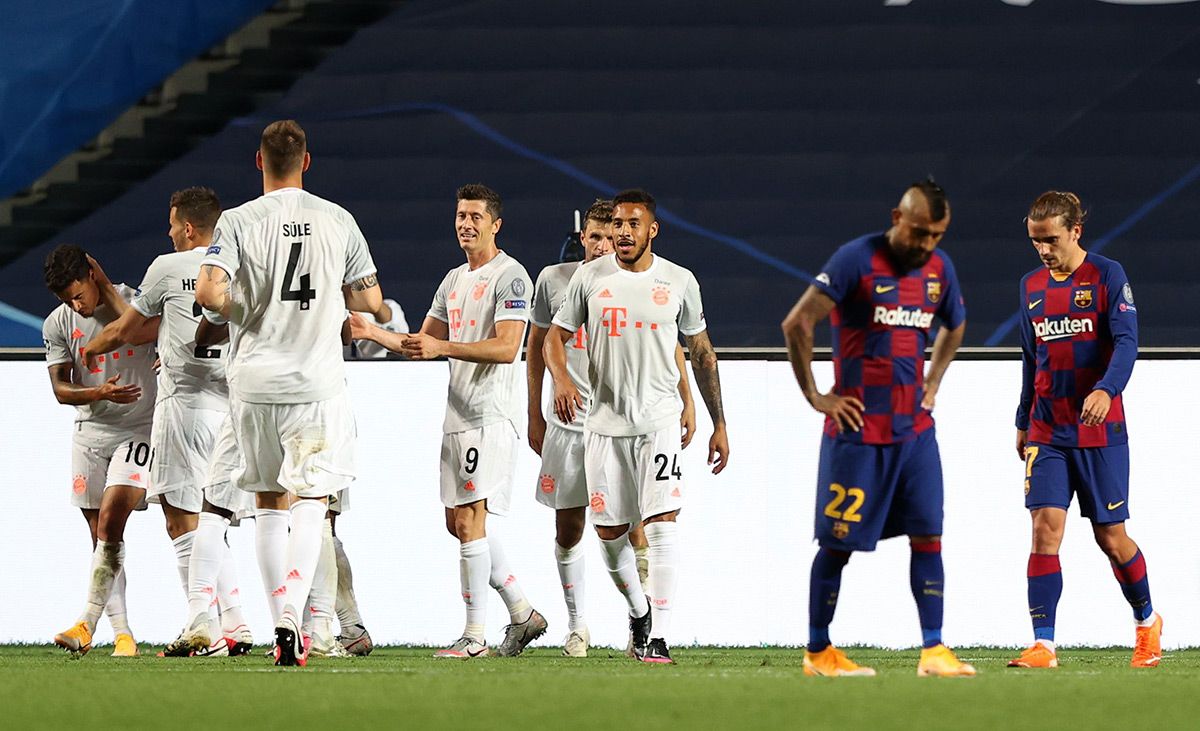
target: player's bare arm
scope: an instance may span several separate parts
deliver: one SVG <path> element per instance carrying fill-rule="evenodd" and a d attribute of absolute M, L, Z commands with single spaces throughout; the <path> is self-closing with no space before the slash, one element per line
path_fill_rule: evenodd
<path fill-rule="evenodd" d="M 924 393 L 921 406 L 929 411 L 934 408 L 937 392 L 943 377 L 964 339 L 966 322 L 965 321 L 953 330 L 945 327 L 940 328 L 933 345 L 929 368 L 924 380 Z"/>
<path fill-rule="evenodd" d="M 118 316 L 122 315 L 129 307 L 128 303 L 120 295 L 112 282 L 96 259 L 88 254 L 87 260 L 91 266 L 93 279 L 98 287 L 101 302 L 110 307 Z"/>
<path fill-rule="evenodd" d="M 727 465 L 730 452 L 722 403 L 717 356 L 706 331 L 694 335 L 686 336 L 697 387 L 707 407 L 714 427 L 714 431 L 709 443 L 708 465 L 713 465 L 713 474 L 719 474 Z"/>
<path fill-rule="evenodd" d="M 546 367 L 543 350 L 548 330 L 531 323 L 526 345 L 528 407 L 528 442 L 533 451 L 540 456 L 547 426 L 542 410 L 542 389 Z"/>
<path fill-rule="evenodd" d="M 232 313 L 232 299 L 230 291 L 231 282 L 228 273 L 219 267 L 211 264 L 206 264 L 201 267 L 200 275 L 197 280 L 195 295 L 197 303 L 207 310 L 218 313 L 226 320 L 230 320 Z"/>
<path fill-rule="evenodd" d="M 573 337 L 573 333 L 557 325 L 552 325 L 544 343 L 543 355 L 547 369 L 550 371 L 555 386 L 554 401 L 555 414 L 565 423 L 574 423 L 576 410 L 584 405 L 576 385 L 570 376 L 567 366 L 565 343 Z"/>
<path fill-rule="evenodd" d="M 105 400 L 121 404 L 133 403 L 141 397 L 141 386 L 131 384 L 119 385 L 120 375 L 114 376 L 101 385 L 92 387 L 74 383 L 71 379 L 72 371 L 72 363 L 60 363 L 49 367 L 49 374 L 56 399 L 61 404 L 78 406 Z"/>
<path fill-rule="evenodd" d="M 834 419 L 840 431 L 859 431 L 863 424 L 862 413 L 865 407 L 857 398 L 840 396 L 834 393 L 822 394 L 818 392 L 811 369 L 815 328 L 817 324 L 829 316 L 836 304 L 831 298 L 810 285 L 782 323 L 782 327 L 794 374 L 803 394 L 814 409 Z"/>
<path fill-rule="evenodd" d="M 229 336 L 229 327 L 227 323 L 219 325 L 213 323 L 206 318 L 202 317 L 197 327 L 195 338 L 196 345 L 202 347 L 208 347 L 222 343 L 228 340 Z"/>
<path fill-rule="evenodd" d="M 85 365 L 89 368 L 94 368 L 98 355 L 109 352 L 123 344 L 142 345 L 156 340 L 161 317 L 148 318 L 133 307 L 127 307 L 120 317 L 107 325 L 101 332 L 85 345 L 84 356 Z"/>
<path fill-rule="evenodd" d="M 525 320 L 503 320 L 495 324 L 495 336 L 476 342 L 454 342 L 435 337 L 423 332 L 405 337 L 402 343 L 402 354 L 415 360 L 425 360 L 442 356 L 467 362 L 500 364 L 513 362 L 519 354 L 525 329 Z"/>
<path fill-rule="evenodd" d="M 676 364 L 680 374 L 678 389 L 683 402 L 680 422 L 681 428 L 681 444 L 684 449 L 690 444 L 694 436 L 696 428 L 696 419 L 695 404 L 693 399 L 687 374 L 685 356 L 682 346 L 677 343 L 675 354 Z"/>
<path fill-rule="evenodd" d="M 343 293 L 347 310 L 376 314 L 383 306 L 383 298 L 377 274 L 373 273 L 343 286 Z"/>

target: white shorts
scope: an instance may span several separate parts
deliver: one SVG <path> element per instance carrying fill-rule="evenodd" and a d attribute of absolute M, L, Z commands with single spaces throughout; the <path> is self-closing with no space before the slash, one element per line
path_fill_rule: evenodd
<path fill-rule="evenodd" d="M 231 524 L 236 525 L 242 518 L 253 516 L 255 511 L 255 501 L 252 493 L 237 488 L 233 480 L 234 472 L 241 466 L 241 454 L 236 442 L 231 415 L 226 414 L 221 424 L 212 448 L 203 485 L 203 495 L 205 500 L 212 505 L 232 513 Z"/>
<path fill-rule="evenodd" d="M 681 509 L 683 486 L 679 457 L 681 449 L 679 427 L 673 424 L 654 433 L 627 437 L 609 437 L 585 430 L 585 460 L 586 477 L 589 488 L 589 504 L 593 523 L 602 526 L 615 526 L 638 523 L 647 518 Z"/>
<path fill-rule="evenodd" d="M 155 404 L 151 441 L 154 457 L 151 473 L 151 483 L 147 493 L 147 501 L 153 503 L 166 502 L 176 508 L 193 513 L 199 513 L 203 505 L 203 490 L 211 454 L 221 425 L 226 418 L 227 412 L 209 409 L 193 408 L 180 398 L 165 398 Z"/>
<path fill-rule="evenodd" d="M 336 515 L 340 515 L 349 509 L 349 487 L 339 491 L 335 496 L 331 497 L 328 507 L 329 511 Z"/>
<path fill-rule="evenodd" d="M 72 443 L 72 492 L 70 500 L 71 505 L 83 509 L 100 509 L 104 491 L 111 486 L 129 486 L 146 489 L 150 483 L 150 470 L 154 459 L 148 432 L 135 432 L 98 443 L 84 444 L 77 437 Z M 144 499 L 136 509 L 145 509 Z"/>
<path fill-rule="evenodd" d="M 556 510 L 588 506 L 589 500 L 584 464 L 584 436 L 582 432 L 566 429 L 551 421 L 547 425 L 542 447 L 542 462 L 535 495 L 538 502 Z"/>
<path fill-rule="evenodd" d="M 234 481 L 241 489 L 252 492 L 286 492 L 305 498 L 327 497 L 350 485 L 355 476 L 355 427 L 348 400 L 344 393 L 323 401 L 298 404 L 269 404 L 247 403 L 231 398 L 231 412 L 234 418 L 234 428 L 241 454 L 241 465 L 234 473 Z"/>
<path fill-rule="evenodd" d="M 443 505 L 448 508 L 486 500 L 487 511 L 501 516 L 507 514 L 510 505 L 513 476 L 519 438 L 511 421 L 504 420 L 466 431 L 444 434 L 441 451 L 440 489 Z"/>

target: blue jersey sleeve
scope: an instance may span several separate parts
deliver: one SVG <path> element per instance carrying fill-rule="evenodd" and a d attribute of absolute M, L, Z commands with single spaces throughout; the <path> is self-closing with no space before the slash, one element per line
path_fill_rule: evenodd
<path fill-rule="evenodd" d="M 812 283 L 817 289 L 839 304 L 846 300 L 856 289 L 864 270 L 870 266 L 869 253 L 865 255 L 859 241 L 853 241 L 838 248 L 822 268 L 820 273 L 815 277 Z"/>
<path fill-rule="evenodd" d="M 1137 357 L 1138 345 L 1137 313 L 1130 284 L 1122 267 L 1115 261 L 1106 269 L 1104 281 L 1107 295 L 1107 317 L 1113 340 L 1113 350 L 1108 367 L 1103 377 L 1094 388 L 1102 390 L 1114 397 L 1123 391 L 1129 380 Z"/>
<path fill-rule="evenodd" d="M 966 308 L 954 266 L 949 256 L 943 252 L 939 252 L 944 266 L 944 272 L 943 276 L 945 285 L 942 301 L 937 312 L 938 318 L 951 330 L 956 329 L 966 321 Z"/>
<path fill-rule="evenodd" d="M 1036 341 L 1026 302 L 1025 281 L 1023 280 L 1020 287 L 1020 299 L 1018 307 L 1019 327 L 1021 344 L 1022 366 L 1022 388 L 1015 423 L 1017 430 L 1028 430 L 1030 423 L 1030 413 L 1034 392 L 1036 372 Z"/>

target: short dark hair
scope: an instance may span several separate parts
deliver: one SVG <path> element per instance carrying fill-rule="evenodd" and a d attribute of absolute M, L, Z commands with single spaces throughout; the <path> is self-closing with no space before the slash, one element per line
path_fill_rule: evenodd
<path fill-rule="evenodd" d="M 297 121 L 288 119 L 276 121 L 268 125 L 263 131 L 260 144 L 264 170 L 273 177 L 282 177 L 302 168 L 304 155 L 306 151 L 306 134 Z"/>
<path fill-rule="evenodd" d="M 583 220 L 583 225 L 586 229 L 586 222 L 590 220 L 596 221 L 602 224 L 610 224 L 612 220 L 613 207 L 613 202 L 605 199 L 596 199 L 586 211 Z"/>
<path fill-rule="evenodd" d="M 617 205 L 624 204 L 639 204 L 644 206 L 652 215 L 656 217 L 656 202 L 653 196 L 645 190 L 639 188 L 624 190 L 618 193 L 613 197 L 612 202 L 614 209 Z"/>
<path fill-rule="evenodd" d="M 91 270 L 91 266 L 87 258 L 87 252 L 75 244 L 61 244 L 49 253 L 44 264 L 44 275 L 45 283 L 49 290 L 56 294 L 63 291 L 73 282 L 87 278 Z"/>
<path fill-rule="evenodd" d="M 485 207 L 489 215 L 495 220 L 502 218 L 503 204 L 500 195 L 495 191 L 482 183 L 464 185 L 457 190 L 456 199 L 460 201 L 464 200 L 481 201 L 485 202 Z"/>
<path fill-rule="evenodd" d="M 924 180 L 912 183 L 907 190 L 917 189 L 923 194 L 928 206 L 931 221 L 937 222 L 945 219 L 949 206 L 949 202 L 945 190 L 936 182 L 931 175 Z"/>
<path fill-rule="evenodd" d="M 196 228 L 204 230 L 213 230 L 221 212 L 220 202 L 215 191 L 207 187 L 190 187 L 173 193 L 170 199 L 170 207 L 176 208 L 178 220 L 189 222 Z"/>

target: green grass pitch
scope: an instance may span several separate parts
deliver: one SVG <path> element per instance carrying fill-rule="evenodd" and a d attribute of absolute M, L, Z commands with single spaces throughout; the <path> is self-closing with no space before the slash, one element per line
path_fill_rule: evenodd
<path fill-rule="evenodd" d="M 1196 728 L 1200 722 L 1200 649 L 1169 652 L 1157 670 L 1129 669 L 1129 649 L 1061 649 L 1061 668 L 1051 671 L 1010 670 L 1003 666 L 1015 651 L 990 648 L 961 648 L 958 655 L 976 665 L 981 675 L 968 679 L 925 679 L 914 676 L 918 652 L 851 648 L 851 658 L 878 669 L 876 678 L 823 679 L 803 676 L 801 651 L 790 649 L 676 648 L 676 666 L 642 666 L 611 650 L 593 648 L 589 659 L 560 658 L 557 648 L 535 648 L 517 659 L 489 658 L 467 662 L 432 659 L 426 648 L 378 648 L 369 658 L 312 661 L 305 669 L 275 669 L 263 655 L 229 659 L 191 660 L 156 658 L 147 645 L 141 658 L 111 659 L 109 648 L 97 647 L 85 658 L 73 659 L 51 646 L 0 647 L 0 710 L 3 728 L 75 728 L 84 729 L 183 728 L 470 729 L 522 728 L 621 729 L 704 728 L 907 728 L 926 729 L 1029 728 L 1074 730 L 1096 728 Z"/>

